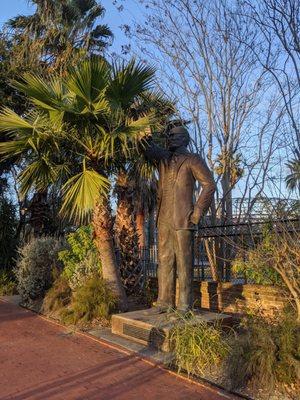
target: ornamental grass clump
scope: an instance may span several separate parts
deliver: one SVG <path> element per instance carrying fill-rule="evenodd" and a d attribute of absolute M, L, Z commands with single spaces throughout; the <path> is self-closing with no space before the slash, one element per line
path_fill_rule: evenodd
<path fill-rule="evenodd" d="M 63 321 L 68 324 L 81 325 L 95 321 L 106 322 L 110 319 L 111 314 L 116 310 L 117 300 L 105 281 L 100 275 L 99 273 L 95 273 L 94 275 L 85 281 L 84 285 L 80 286 L 73 292 L 71 302 L 67 308 L 62 310 L 61 316 Z"/>
<path fill-rule="evenodd" d="M 202 375 L 213 367 L 221 363 L 229 353 L 230 347 L 227 339 L 219 324 L 209 324 L 203 321 L 195 320 L 195 315 L 191 312 L 183 316 L 178 313 L 178 321 L 172 331 L 170 336 L 171 344 L 175 358 L 175 363 L 179 371 L 184 370 L 189 374 L 193 374 Z"/>
<path fill-rule="evenodd" d="M 69 305 L 71 301 L 72 291 L 67 278 L 62 274 L 54 281 L 53 285 L 47 292 L 44 299 L 42 308 L 43 312 L 47 314 L 55 312 L 60 312 Z"/>
<path fill-rule="evenodd" d="M 284 388 L 284 385 L 296 384 L 300 379 L 300 326 L 295 319 L 295 316 L 287 314 L 278 321 L 268 321 L 260 317 L 255 316 L 247 317 L 244 321 L 243 325 L 244 330 L 242 334 L 237 337 L 232 347 L 232 351 L 227 361 L 228 367 L 227 369 L 231 383 L 231 387 L 235 389 L 249 387 L 255 392 L 259 390 L 263 390 L 267 393 L 273 393 L 275 388 Z"/>

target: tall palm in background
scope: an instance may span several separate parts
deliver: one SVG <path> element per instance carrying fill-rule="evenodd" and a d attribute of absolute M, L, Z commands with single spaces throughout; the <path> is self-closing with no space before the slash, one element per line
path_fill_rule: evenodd
<path fill-rule="evenodd" d="M 287 166 L 291 173 L 287 175 L 286 179 L 286 183 L 287 187 L 291 190 L 298 190 L 299 194 L 300 192 L 300 152 L 296 149 L 295 152 L 296 158 L 287 163 Z"/>
<path fill-rule="evenodd" d="M 105 10 L 97 0 L 31 0 L 30 3 L 37 7 L 34 14 L 28 16 L 20 15 L 8 21 L 7 26 L 14 32 L 11 36 L 11 42 L 12 46 L 16 51 L 12 53 L 16 63 L 30 65 L 34 68 L 42 66 L 47 70 L 63 73 L 69 65 L 73 65 L 88 54 L 97 54 L 102 53 L 109 43 L 112 38 L 112 33 L 107 25 L 98 24 L 98 20 L 104 16 Z"/>
<path fill-rule="evenodd" d="M 152 89 L 154 73 L 153 69 L 131 61 L 125 65 L 110 65 L 101 58 L 93 57 L 72 68 L 64 79 L 52 75 L 44 79 L 38 75 L 26 74 L 21 82 L 15 83 L 16 87 L 27 95 L 34 106 L 34 111 L 25 117 L 21 117 L 6 107 L 0 114 L 0 130 L 10 134 L 12 140 L 0 144 L 0 153 L 8 157 L 23 157 L 28 161 L 20 176 L 21 190 L 23 194 L 32 189 L 41 190 L 55 184 L 60 186 L 63 194 L 62 215 L 80 223 L 92 220 L 95 236 L 95 241 L 101 258 L 103 277 L 107 280 L 118 297 L 122 306 L 126 309 L 126 299 L 121 282 L 114 251 L 114 241 L 113 222 L 110 204 L 110 179 L 119 161 L 131 157 L 154 116 L 150 112 L 137 119 L 130 118 L 130 109 L 138 97 Z"/>
<path fill-rule="evenodd" d="M 300 163 L 298 160 L 294 160 L 290 162 L 289 161 L 288 166 L 290 173 L 286 178 L 286 182 L 287 186 L 290 190 L 298 190 L 300 193 Z"/>

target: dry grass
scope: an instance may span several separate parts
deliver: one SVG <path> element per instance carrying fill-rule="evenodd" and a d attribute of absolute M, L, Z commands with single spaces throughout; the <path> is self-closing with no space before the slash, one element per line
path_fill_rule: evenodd
<path fill-rule="evenodd" d="M 175 362 L 179 370 L 185 370 L 189 374 L 195 374 L 202 375 L 213 366 L 220 364 L 230 352 L 229 342 L 222 331 L 220 325 L 216 324 L 209 324 L 205 322 L 195 322 L 194 314 L 191 312 L 183 316 L 178 313 L 178 322 L 173 329 L 170 336 L 172 346 L 175 356 Z"/>

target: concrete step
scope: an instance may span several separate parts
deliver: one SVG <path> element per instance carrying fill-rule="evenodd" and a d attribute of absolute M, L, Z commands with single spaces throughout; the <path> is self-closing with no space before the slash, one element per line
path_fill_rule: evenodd
<path fill-rule="evenodd" d="M 166 352 L 170 352 L 170 333 L 175 324 L 185 323 L 183 319 L 177 312 L 165 313 L 161 313 L 155 308 L 150 308 L 150 309 L 134 311 L 120 314 L 116 314 L 112 316 L 112 333 L 121 337 L 123 337 L 145 346 Z M 204 322 L 211 324 L 218 322 L 224 326 L 230 326 L 232 323 L 232 316 L 225 314 L 212 312 L 203 310 L 195 312 L 190 322 L 194 324 L 198 324 Z"/>

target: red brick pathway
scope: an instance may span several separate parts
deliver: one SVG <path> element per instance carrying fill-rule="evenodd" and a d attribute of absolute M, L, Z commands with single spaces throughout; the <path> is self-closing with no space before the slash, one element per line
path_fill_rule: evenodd
<path fill-rule="evenodd" d="M 160 368 L 153 366 L 131 354 L 112 348 L 104 343 L 99 343 L 87 337 L 76 334 L 68 334 L 67 330 L 17 306 L 0 301 L 0 400 L 70 400 L 114 400 L 146 400 L 151 399 L 166 400 L 223 400 L 227 398 L 214 389 L 191 383 L 185 380 L 175 376 Z"/>

